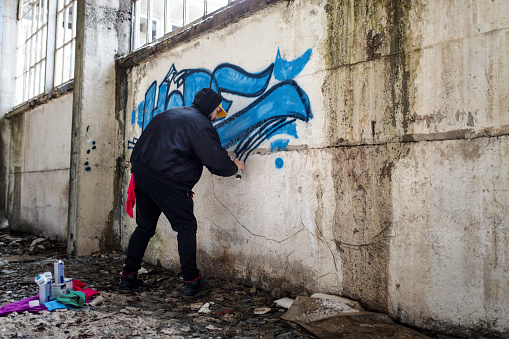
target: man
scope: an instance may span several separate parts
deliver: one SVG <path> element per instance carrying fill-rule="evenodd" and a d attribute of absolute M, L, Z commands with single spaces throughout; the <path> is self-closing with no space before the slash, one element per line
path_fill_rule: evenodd
<path fill-rule="evenodd" d="M 197 224 L 193 211 L 193 188 L 200 178 L 204 165 L 213 174 L 226 177 L 234 175 L 239 170 L 244 170 L 244 163 L 236 158 L 233 162 L 220 142 L 219 136 L 212 124 L 214 120 L 227 114 L 222 108 L 220 96 L 211 89 L 205 88 L 196 93 L 192 106 L 171 109 L 155 116 L 142 133 L 134 148 L 131 157 L 131 167 L 136 199 L 136 217 L 137 227 L 131 236 L 127 249 L 125 263 L 118 288 L 119 292 L 128 293 L 145 289 L 146 283 L 138 279 L 137 274 L 148 243 L 155 233 L 157 222 L 162 211 L 166 216 L 173 230 L 177 232 L 178 249 L 184 284 L 182 294 L 184 298 L 196 297 L 206 292 L 211 286 L 202 278 L 196 263 L 196 238 Z"/>

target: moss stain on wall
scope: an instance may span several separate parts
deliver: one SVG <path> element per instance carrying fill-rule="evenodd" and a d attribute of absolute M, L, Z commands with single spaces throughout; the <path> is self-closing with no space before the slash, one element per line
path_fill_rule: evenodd
<path fill-rule="evenodd" d="M 355 130 L 354 119 L 360 112 L 354 112 L 354 79 L 356 67 L 363 63 L 384 63 L 386 78 L 385 87 L 377 90 L 382 91 L 387 103 L 385 114 L 381 114 L 383 121 L 370 121 L 371 141 L 377 142 L 377 129 L 386 135 L 394 136 L 409 133 L 413 122 L 413 117 L 410 109 L 412 101 L 410 96 L 412 77 L 408 65 L 411 57 L 406 52 L 406 36 L 411 0 L 327 1 L 325 9 L 327 14 L 326 62 L 327 74 L 322 89 L 328 112 L 328 126 L 327 135 L 331 146 L 346 146 L 337 149 L 334 154 L 333 177 L 338 201 L 334 219 L 333 232 L 337 250 L 341 257 L 344 295 L 358 300 L 370 309 L 385 312 L 388 307 L 388 268 L 390 228 L 393 222 L 391 189 L 392 185 L 392 170 L 397 162 L 408 153 L 408 147 L 401 144 L 390 144 L 375 146 L 362 145 L 366 141 L 354 139 Z M 368 77 L 362 81 L 363 91 L 370 86 Z M 418 63 L 418 59 L 411 62 Z"/>

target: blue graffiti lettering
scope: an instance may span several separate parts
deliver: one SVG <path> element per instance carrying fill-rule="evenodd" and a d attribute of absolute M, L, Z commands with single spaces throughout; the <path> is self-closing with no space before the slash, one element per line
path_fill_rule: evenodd
<path fill-rule="evenodd" d="M 310 59 L 312 50 L 308 50 L 300 57 L 292 61 L 283 60 L 279 48 L 275 62 L 259 73 L 249 73 L 238 66 L 226 63 L 220 64 L 211 72 L 205 69 L 186 69 L 178 71 L 173 64 L 159 86 L 156 102 L 157 81 L 153 82 L 145 94 L 145 98 L 132 113 L 131 124 L 136 124 L 143 130 L 155 115 L 172 108 L 191 105 L 195 95 L 201 88 L 212 88 L 223 97 L 223 108 L 229 113 L 228 117 L 218 119 L 214 125 L 218 132 L 223 146 L 234 151 L 237 157 L 245 160 L 253 150 L 266 140 L 282 135 L 297 138 L 296 121 L 308 122 L 312 117 L 309 98 L 293 78 L 300 74 Z M 285 150 L 289 142 L 288 137 L 271 142 L 271 149 Z M 128 141 L 128 149 L 132 149 L 138 139 L 134 138 Z M 240 108 L 231 109 L 235 101 Z"/>

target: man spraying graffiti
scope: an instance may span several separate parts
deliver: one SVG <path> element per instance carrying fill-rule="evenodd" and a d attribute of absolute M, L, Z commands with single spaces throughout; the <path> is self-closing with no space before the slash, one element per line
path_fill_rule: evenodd
<path fill-rule="evenodd" d="M 125 263 L 118 288 L 119 292 L 128 293 L 145 289 L 148 285 L 137 277 L 137 273 L 149 241 L 154 235 L 161 212 L 166 216 L 173 230 L 177 232 L 178 249 L 184 283 L 182 294 L 183 298 L 192 298 L 201 295 L 209 290 L 210 286 L 202 277 L 196 263 L 196 239 L 197 223 L 193 211 L 193 194 L 192 189 L 201 177 L 203 166 L 207 167 L 212 174 L 227 177 L 244 170 L 244 163 L 237 159 L 231 160 L 227 152 L 221 145 L 219 136 L 211 122 L 220 117 L 224 117 L 227 113 L 222 109 L 220 96 L 211 89 L 206 88 L 197 92 L 191 106 L 171 109 L 155 116 L 143 131 L 133 150 L 131 157 L 131 181 L 129 191 L 136 195 L 136 220 L 137 226 L 130 238 L 126 254 Z M 128 197 L 128 203 L 132 198 Z"/>

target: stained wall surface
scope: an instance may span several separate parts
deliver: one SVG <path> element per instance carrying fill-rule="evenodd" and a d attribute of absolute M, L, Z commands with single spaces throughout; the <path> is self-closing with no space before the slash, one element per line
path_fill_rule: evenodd
<path fill-rule="evenodd" d="M 10 158 L 8 198 L 8 215 L 9 223 L 14 228 L 64 242 L 67 238 L 68 197 L 69 191 L 69 163 L 72 105 L 72 92 L 53 99 L 44 105 L 38 106 L 16 117 L 10 118 Z"/>
<path fill-rule="evenodd" d="M 278 2 L 218 28 L 179 42 L 129 70 L 127 77 L 125 161 L 150 118 L 166 109 L 189 104 L 198 89 L 210 86 L 222 94 L 229 118 L 215 123 L 225 148 L 246 161 L 246 172 L 241 180 L 213 176 L 206 170 L 195 189 L 195 213 L 198 220 L 199 265 L 205 273 L 231 276 L 268 289 L 277 287 L 297 293 L 330 292 L 356 299 L 370 309 L 384 312 L 406 324 L 463 335 L 475 333 L 502 332 L 509 330 L 508 245 L 508 189 L 509 53 L 509 1 L 355 1 L 297 0 Z M 175 232 L 163 216 L 144 260 L 178 269 L 178 261 Z M 129 219 L 123 232 L 124 247 L 136 223 Z"/>

